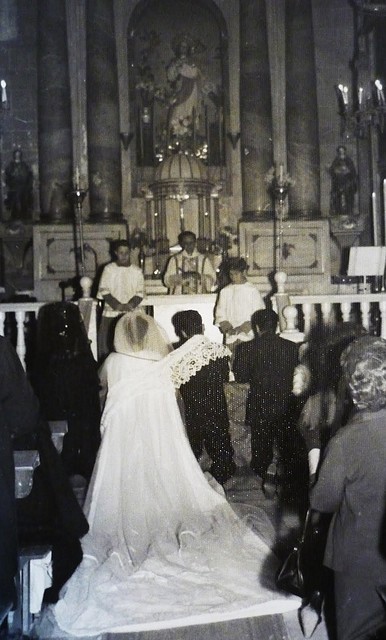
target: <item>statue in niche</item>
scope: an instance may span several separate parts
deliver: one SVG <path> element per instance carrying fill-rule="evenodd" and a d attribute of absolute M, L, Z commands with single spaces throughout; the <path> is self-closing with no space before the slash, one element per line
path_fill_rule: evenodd
<path fill-rule="evenodd" d="M 223 109 L 224 97 L 221 58 L 221 50 L 219 37 L 215 27 L 192 22 L 192 32 L 187 32 L 183 29 L 175 31 L 159 31 L 160 24 L 148 25 L 143 29 L 138 29 L 135 39 L 131 69 L 133 70 L 137 109 L 132 114 L 137 124 L 137 163 L 141 166 L 152 166 L 156 165 L 172 154 L 181 151 L 195 156 L 205 163 L 215 165 L 222 164 L 225 158 L 224 143 L 225 135 Z M 165 60 L 162 55 L 170 49 L 169 56 Z"/>
<path fill-rule="evenodd" d="M 23 159 L 22 149 L 18 148 L 13 151 L 13 160 L 5 167 L 5 182 L 7 190 L 7 195 L 5 201 L 6 208 L 11 212 L 11 219 L 16 220 L 29 219 L 33 206 L 33 176 L 32 171 L 28 164 Z"/>
<path fill-rule="evenodd" d="M 347 156 L 347 151 L 344 145 L 337 146 L 337 154 L 332 163 L 329 169 L 331 180 L 330 209 L 330 215 L 335 216 L 346 216 L 350 218 L 354 216 L 354 200 L 358 185 L 357 174 L 354 164 L 351 158 Z"/>
<path fill-rule="evenodd" d="M 201 123 L 200 104 L 200 97 L 201 71 L 193 59 L 198 52 L 205 50 L 204 45 L 187 34 L 183 33 L 173 37 L 171 45 L 175 55 L 169 63 L 166 70 L 167 80 L 171 89 L 171 97 L 168 118 L 168 127 L 172 135 L 183 136 L 189 128 L 194 133 L 198 132 Z"/>

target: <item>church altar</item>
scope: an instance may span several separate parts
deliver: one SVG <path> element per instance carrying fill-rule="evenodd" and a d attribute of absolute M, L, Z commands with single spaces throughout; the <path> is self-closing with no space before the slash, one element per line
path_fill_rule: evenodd
<path fill-rule="evenodd" d="M 174 331 L 172 320 L 173 315 L 179 311 L 190 310 L 195 310 L 199 312 L 203 320 L 204 328 L 204 334 L 210 339 L 216 342 L 222 343 L 223 339 L 222 335 L 217 327 L 213 324 L 214 320 L 214 308 L 216 300 L 216 294 L 196 294 L 194 295 L 157 295 L 145 297 L 141 304 L 146 307 L 146 311 L 152 315 L 158 323 L 162 326 L 170 340 L 174 343 L 178 339 Z"/>
<path fill-rule="evenodd" d="M 316 287 L 319 292 L 329 293 L 331 286 L 330 227 L 328 219 L 302 219 L 288 218 L 281 220 L 272 218 L 267 220 L 239 221 L 239 255 L 245 258 L 249 266 L 248 275 L 249 279 L 257 284 L 262 284 L 267 281 L 273 272 L 284 271 L 287 275 L 287 290 L 301 291 Z"/>

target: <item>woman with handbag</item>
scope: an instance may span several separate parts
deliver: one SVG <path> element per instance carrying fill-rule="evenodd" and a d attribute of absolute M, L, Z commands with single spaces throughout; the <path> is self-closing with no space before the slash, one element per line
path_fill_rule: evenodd
<path fill-rule="evenodd" d="M 382 529 L 385 512 L 386 476 L 386 340 L 372 336 L 363 336 L 349 345 L 342 355 L 341 361 L 343 374 L 348 386 L 356 411 L 345 426 L 340 429 L 327 445 L 316 483 L 310 494 L 311 507 L 321 512 L 333 513 L 323 563 L 334 571 L 334 593 L 338 640 L 361 640 L 370 637 L 385 620 L 384 607 L 378 591 L 386 582 L 386 557 L 381 545 Z"/>

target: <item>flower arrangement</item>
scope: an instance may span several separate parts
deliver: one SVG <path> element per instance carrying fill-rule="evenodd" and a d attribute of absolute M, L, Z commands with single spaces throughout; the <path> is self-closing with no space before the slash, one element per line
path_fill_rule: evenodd
<path fill-rule="evenodd" d="M 145 246 L 149 244 L 149 240 L 145 231 L 138 227 L 135 227 L 132 232 L 130 236 L 130 245 L 132 249 L 138 248 L 141 249 Z"/>
<path fill-rule="evenodd" d="M 233 246 L 238 244 L 238 236 L 237 231 L 230 226 L 227 225 L 220 228 L 218 233 L 219 237 L 220 244 L 225 252 L 228 253 L 229 250 L 231 250 Z"/>
<path fill-rule="evenodd" d="M 280 205 L 280 209 L 282 209 L 290 187 L 295 184 L 295 182 L 286 171 L 285 173 L 283 164 L 279 164 L 279 172 L 275 164 L 267 173 L 264 178 L 269 190 L 275 199 Z M 280 214 L 284 214 L 282 210 Z"/>
<path fill-rule="evenodd" d="M 264 178 L 265 183 L 271 188 L 280 187 L 285 187 L 287 188 L 295 184 L 295 179 L 291 178 L 290 174 L 284 171 L 283 164 L 280 164 L 279 171 L 278 173 L 276 165 L 272 166 L 266 174 Z"/>

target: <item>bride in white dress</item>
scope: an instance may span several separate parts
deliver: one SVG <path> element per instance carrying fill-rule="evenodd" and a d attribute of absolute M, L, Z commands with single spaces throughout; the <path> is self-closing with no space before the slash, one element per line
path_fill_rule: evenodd
<path fill-rule="evenodd" d="M 107 381 L 108 391 L 101 424 L 102 441 L 84 507 L 91 528 L 82 541 L 84 559 L 64 588 L 54 610 L 56 621 L 62 629 L 76 636 L 90 636 L 105 632 L 137 631 L 167 628 L 283 612 L 300 607 L 299 599 L 276 592 L 273 578 L 276 567 L 276 560 L 267 544 L 238 518 L 226 500 L 222 487 L 203 473 L 190 448 L 176 398 L 179 365 L 177 351 L 167 356 L 169 349 L 162 332 L 151 317 L 137 311 L 122 317 L 116 327 L 115 350 L 106 360 L 101 371 L 102 383 Z"/>

